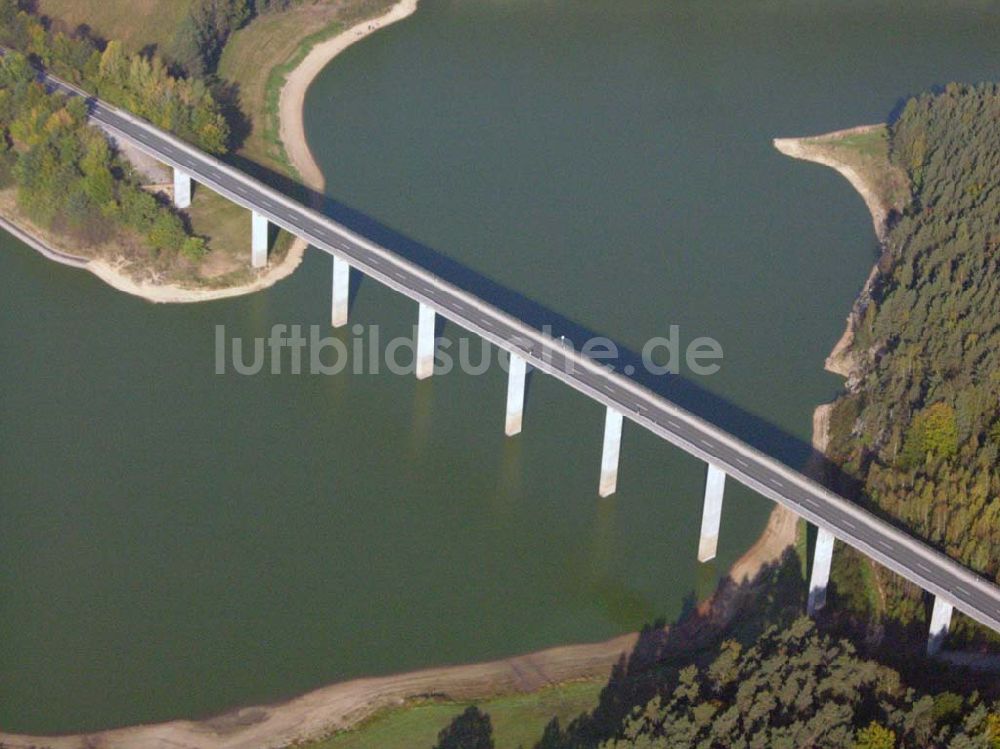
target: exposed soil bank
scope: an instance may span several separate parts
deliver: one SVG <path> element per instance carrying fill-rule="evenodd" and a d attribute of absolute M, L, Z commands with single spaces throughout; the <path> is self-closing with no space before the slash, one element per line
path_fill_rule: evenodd
<path fill-rule="evenodd" d="M 845 177 L 862 197 L 871 215 L 876 236 L 881 245 L 884 240 L 890 211 L 894 208 L 889 197 L 880 193 L 868 178 L 853 165 L 838 159 L 829 149 L 825 149 L 818 142 L 830 142 L 843 137 L 868 133 L 884 126 L 880 125 L 867 125 L 803 138 L 776 138 L 773 142 L 776 149 L 789 156 L 829 166 Z M 848 379 L 848 388 L 855 368 L 852 349 L 856 329 L 871 298 L 871 291 L 879 275 L 879 267 L 877 263 L 872 269 L 851 309 L 846 321 L 845 329 L 825 361 L 825 369 Z M 816 408 L 813 420 L 813 447 L 821 452 L 825 451 L 828 441 L 828 425 L 832 404 L 824 404 Z"/>
<path fill-rule="evenodd" d="M 57 235 L 51 232 L 42 233 L 37 228 L 24 226 L 24 219 L 0 208 L 0 227 L 35 249 L 47 258 L 56 262 L 89 271 L 114 288 L 152 302 L 163 303 L 178 303 L 201 302 L 237 296 L 264 289 L 291 274 L 301 261 L 306 245 L 304 241 L 296 240 L 282 261 L 260 272 L 255 281 L 238 286 L 215 289 L 195 289 L 172 284 L 161 284 L 136 280 L 124 270 L 125 260 L 109 260 L 102 257 L 88 258 L 73 253 Z"/>
<path fill-rule="evenodd" d="M 831 140 L 852 135 L 865 134 L 885 126 L 880 124 L 865 125 L 815 136 L 794 138 L 775 138 L 772 143 L 778 151 L 794 158 L 810 161 L 831 167 L 847 179 L 863 199 L 871 214 L 876 235 L 880 241 L 884 238 L 886 223 L 891 206 L 887 205 L 885 199 L 878 192 L 853 165 L 841 161 L 823 150 L 815 141 L 820 140 Z"/>

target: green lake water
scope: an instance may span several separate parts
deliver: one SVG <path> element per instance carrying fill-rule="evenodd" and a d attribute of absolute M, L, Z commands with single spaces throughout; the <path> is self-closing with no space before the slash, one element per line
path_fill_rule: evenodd
<path fill-rule="evenodd" d="M 600 640 L 679 613 L 693 599 L 702 598 L 763 529 L 771 505 L 729 482 L 718 560 L 700 567 L 695 560 L 705 466 L 626 422 L 618 494 L 597 499 L 602 408 L 544 375 L 531 379 L 523 435 L 503 438 L 505 374 L 449 375 L 422 382 L 394 375 L 214 375 L 215 325 L 245 339 L 267 335 L 274 323 L 310 325 L 328 320 L 330 258 L 312 251 L 292 278 L 251 297 L 191 306 L 154 306 L 116 292 L 86 273 L 54 265 L 5 235 L 0 240 L 0 593 L 0 727 L 7 731 L 66 732 L 216 713 L 237 705 L 274 701 L 335 680 L 504 656 L 559 644 Z M 469 280 L 565 329 L 595 331 L 633 349 L 679 324 L 683 341 L 712 335 L 726 352 L 721 372 L 676 392 L 688 403 L 794 464 L 809 438 L 811 410 L 839 387 L 821 366 L 875 257 L 875 241 L 864 203 L 834 171 L 780 156 L 770 139 L 884 120 L 904 95 L 955 79 L 978 81 L 1000 76 L 998 5 L 907 2 L 571 2 L 424 0 L 415 16 L 350 49 L 318 77 L 306 101 L 308 139 L 327 176 L 332 212 L 355 222 L 357 210 L 413 241 L 399 246 L 439 267 L 454 260 Z M 410 332 L 417 305 L 368 280 L 359 286 L 351 322 L 379 326 L 383 340 Z"/>

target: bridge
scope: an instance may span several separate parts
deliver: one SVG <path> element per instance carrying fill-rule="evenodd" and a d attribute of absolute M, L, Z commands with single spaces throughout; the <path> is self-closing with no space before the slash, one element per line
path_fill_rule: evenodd
<path fill-rule="evenodd" d="M 347 323 L 351 272 L 361 272 L 417 302 L 417 378 L 433 375 L 436 318 L 439 314 L 510 353 L 506 407 L 506 435 L 514 436 L 521 431 L 527 365 L 558 379 L 606 407 L 599 487 L 600 496 L 612 495 L 616 487 L 623 422 L 626 418 L 708 464 L 698 558 L 708 562 L 716 553 L 727 476 L 787 508 L 818 527 L 807 605 L 811 615 L 825 604 L 835 538 L 851 546 L 934 595 L 927 649 L 930 655 L 940 651 L 955 608 L 1000 633 L 1000 588 L 942 553 L 732 435 L 642 385 L 468 291 L 139 118 L 96 99 L 57 78 L 41 74 L 49 88 L 88 99 L 91 121 L 174 169 L 174 202 L 179 209 L 190 206 L 192 179 L 251 211 L 251 257 L 254 268 L 267 265 L 268 225 L 275 224 L 332 256 L 331 324 L 338 327 Z"/>

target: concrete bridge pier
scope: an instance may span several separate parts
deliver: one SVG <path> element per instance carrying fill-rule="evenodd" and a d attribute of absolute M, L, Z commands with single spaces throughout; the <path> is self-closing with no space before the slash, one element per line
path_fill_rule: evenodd
<path fill-rule="evenodd" d="M 935 595 L 927 645 L 927 654 L 933 656 L 940 652 L 949 630 L 954 606 Z"/>
<path fill-rule="evenodd" d="M 702 522 L 699 542 L 698 557 L 698 562 L 707 562 L 716 557 L 721 520 L 721 515 L 726 475 L 724 471 L 709 462 L 707 473 Z"/>
<path fill-rule="evenodd" d="M 505 434 L 510 437 L 521 433 L 527 365 L 525 358 L 511 352 L 509 366 L 506 411 Z"/>
<path fill-rule="evenodd" d="M 606 413 L 599 493 L 600 497 L 608 497 L 616 491 L 623 418 L 622 413 L 609 406 Z"/>
<path fill-rule="evenodd" d="M 434 309 L 420 301 L 419 308 L 416 362 L 416 379 L 425 379 L 433 375 L 435 345 L 435 334 L 436 314 Z"/>
<path fill-rule="evenodd" d="M 255 268 L 261 268 L 267 266 L 268 242 L 268 221 L 265 216 L 252 210 L 252 266 Z"/>
<path fill-rule="evenodd" d="M 348 322 L 350 266 L 345 260 L 333 255 L 331 312 L 331 323 L 333 327 L 341 327 Z"/>
<path fill-rule="evenodd" d="M 191 176 L 176 167 L 173 167 L 173 201 L 176 208 L 183 209 L 190 207 L 191 201 Z"/>
<path fill-rule="evenodd" d="M 807 602 L 807 614 L 812 616 L 825 605 L 831 567 L 834 542 L 834 536 L 824 529 L 820 528 L 817 536 L 814 557 Z"/>

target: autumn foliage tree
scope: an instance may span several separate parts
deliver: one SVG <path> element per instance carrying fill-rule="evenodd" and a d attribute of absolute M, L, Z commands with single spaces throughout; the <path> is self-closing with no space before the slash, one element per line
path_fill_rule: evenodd
<path fill-rule="evenodd" d="M 16 0 L 0 0 L 0 44 L 16 49 L 54 73 L 135 114 L 212 153 L 225 153 L 229 146 L 230 130 L 221 107 L 204 80 L 195 77 L 183 78 L 173 76 L 160 58 L 129 53 L 119 41 L 109 41 L 102 50 L 86 35 L 69 35 L 48 30 L 39 17 L 19 9 Z"/>
<path fill-rule="evenodd" d="M 127 166 L 119 163 L 104 134 L 88 124 L 85 103 L 78 97 L 71 98 L 48 92 L 36 79 L 24 55 L 12 53 L 0 58 L 0 135 L 2 170 L 16 186 L 18 203 L 30 218 L 41 225 L 66 231 L 92 243 L 107 239 L 115 226 L 127 227 L 144 236 L 153 252 L 164 258 L 180 254 L 193 259 L 205 253 L 204 240 L 189 235 L 180 217 L 130 178 Z"/>

